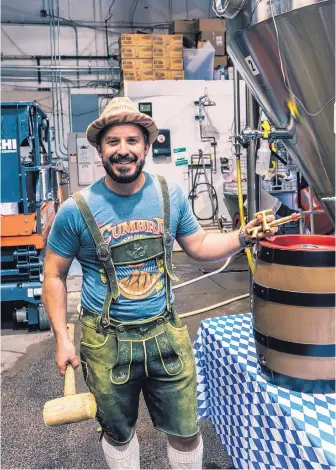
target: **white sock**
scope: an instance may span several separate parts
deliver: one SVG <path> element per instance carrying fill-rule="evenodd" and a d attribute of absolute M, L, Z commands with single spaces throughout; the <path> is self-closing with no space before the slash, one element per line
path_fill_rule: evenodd
<path fill-rule="evenodd" d="M 169 440 L 167 445 L 168 455 L 169 462 L 172 469 L 192 469 L 197 470 L 202 469 L 203 445 L 202 435 L 200 437 L 200 441 L 198 446 L 193 451 L 187 452 L 182 452 L 175 449 L 170 445 Z"/>
<path fill-rule="evenodd" d="M 114 446 L 107 442 L 103 436 L 102 442 L 102 446 L 105 457 L 109 469 L 129 469 L 140 470 L 140 462 L 139 445 L 136 432 L 131 440 L 131 441 L 124 445 Z"/>

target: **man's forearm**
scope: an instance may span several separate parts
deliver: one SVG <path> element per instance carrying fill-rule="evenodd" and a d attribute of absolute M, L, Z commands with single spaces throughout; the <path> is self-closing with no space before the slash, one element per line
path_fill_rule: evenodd
<path fill-rule="evenodd" d="M 202 242 L 200 245 L 197 256 L 197 259 L 201 261 L 219 261 L 224 260 L 238 252 L 242 249 L 240 243 L 238 235 L 239 231 L 234 231 L 227 233 L 206 233 Z"/>
<path fill-rule="evenodd" d="M 44 280 L 43 285 L 43 301 L 45 309 L 49 317 L 49 319 L 57 341 L 60 341 L 68 338 L 66 322 L 67 322 L 67 299 L 66 280 L 59 277 L 46 276 Z"/>

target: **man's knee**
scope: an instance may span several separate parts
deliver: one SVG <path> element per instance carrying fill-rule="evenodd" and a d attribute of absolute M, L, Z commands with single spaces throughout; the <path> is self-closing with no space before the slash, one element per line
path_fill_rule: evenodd
<path fill-rule="evenodd" d="M 170 444 L 173 448 L 179 451 L 184 452 L 190 452 L 197 448 L 199 444 L 200 440 L 200 434 L 198 431 L 198 433 L 192 436 L 188 437 L 184 437 L 171 435 L 167 434 L 167 437 Z"/>

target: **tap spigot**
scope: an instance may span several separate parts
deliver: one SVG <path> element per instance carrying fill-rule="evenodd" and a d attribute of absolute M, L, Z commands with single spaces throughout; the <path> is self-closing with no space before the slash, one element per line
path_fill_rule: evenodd
<path fill-rule="evenodd" d="M 269 228 L 274 227 L 290 222 L 295 222 L 301 218 L 301 214 L 299 213 L 294 213 L 290 215 L 273 221 L 271 223 L 267 223 L 267 224 Z M 247 230 L 247 234 L 250 236 L 252 240 L 257 240 L 259 232 L 264 231 L 267 235 L 267 233 L 264 228 L 263 223 L 262 225 L 256 226 Z M 257 216 L 264 213 L 270 213 L 273 211 L 270 208 L 269 210 L 260 212 L 255 215 Z M 271 233 L 269 230 L 269 234 Z M 266 214 L 265 215 L 266 218 Z"/>
<path fill-rule="evenodd" d="M 271 233 L 270 230 L 271 225 L 267 221 L 267 215 L 273 214 L 273 210 L 271 209 L 266 209 L 268 210 L 261 211 L 256 213 L 255 215 L 256 219 L 259 215 L 260 216 L 262 217 L 262 227 L 264 233 L 265 231 L 266 235 L 269 235 Z"/>

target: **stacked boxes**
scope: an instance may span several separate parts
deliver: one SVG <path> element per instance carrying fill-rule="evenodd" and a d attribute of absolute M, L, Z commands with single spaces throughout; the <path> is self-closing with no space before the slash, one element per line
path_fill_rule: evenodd
<path fill-rule="evenodd" d="M 176 20 L 169 26 L 169 34 L 178 34 L 183 35 L 185 46 L 190 48 L 195 47 L 196 43 L 197 24 L 196 20 Z"/>
<path fill-rule="evenodd" d="M 214 18 L 210 19 L 202 19 L 198 20 L 197 25 L 197 41 L 210 41 L 215 50 L 215 56 L 224 56 L 226 53 L 226 24 L 222 19 L 218 18 Z"/>
<path fill-rule="evenodd" d="M 225 21 L 219 18 L 214 18 L 210 19 L 200 19 L 197 23 L 197 38 L 198 40 L 197 47 L 201 48 L 207 40 L 211 43 L 215 50 L 214 69 L 214 79 L 218 80 L 227 79 L 228 77 L 228 58 L 226 48 L 226 25 Z"/>
<path fill-rule="evenodd" d="M 123 75 L 123 79 L 128 81 L 151 80 L 179 80 L 184 79 L 183 64 L 183 39 L 182 35 L 160 35 L 138 34 L 121 34 L 120 39 L 120 45 L 121 67 Z"/>

